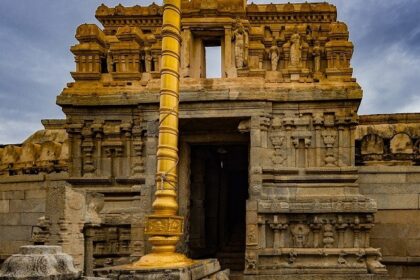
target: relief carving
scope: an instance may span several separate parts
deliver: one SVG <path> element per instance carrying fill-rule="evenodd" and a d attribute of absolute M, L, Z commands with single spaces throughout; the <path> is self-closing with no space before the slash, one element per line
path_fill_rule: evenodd
<path fill-rule="evenodd" d="M 276 167 L 277 166 L 283 166 L 287 158 L 287 155 L 285 149 L 285 134 L 273 133 L 270 137 L 270 138 L 275 150 L 272 160 Z"/>
<path fill-rule="evenodd" d="M 391 151 L 394 155 L 399 153 L 404 154 L 412 154 L 413 152 L 413 144 L 411 139 L 408 135 L 403 133 L 400 133 L 395 135 L 392 139 L 390 145 Z"/>
<path fill-rule="evenodd" d="M 312 51 L 312 54 L 314 58 L 314 69 L 313 67 L 314 74 L 318 74 L 320 72 L 321 68 L 322 48 L 319 41 L 316 41 Z"/>
<path fill-rule="evenodd" d="M 298 33 L 294 33 L 296 34 L 293 34 L 290 40 L 290 66 L 293 67 L 300 67 L 301 65 L 302 53 L 302 49 L 301 38 L 299 34 Z"/>
<path fill-rule="evenodd" d="M 246 245 L 256 245 L 258 244 L 257 235 L 257 225 L 251 224 L 249 225 L 247 225 L 247 241 Z"/>
<path fill-rule="evenodd" d="M 179 234 L 180 236 L 183 232 L 183 218 L 179 217 L 177 218 L 171 217 L 167 217 L 149 216 L 146 223 L 145 229 L 145 233 L 149 235 L 153 234 L 158 235 Z"/>
<path fill-rule="evenodd" d="M 232 39 L 234 40 L 235 52 L 235 62 L 237 69 L 241 69 L 247 66 L 248 56 L 249 39 L 248 34 L 239 18 L 236 23 L 236 28 L 233 33 Z"/>
<path fill-rule="evenodd" d="M 245 258 L 245 264 L 246 270 L 252 273 L 252 272 L 257 270 L 257 257 L 255 253 L 251 252 L 247 252 Z"/>
<path fill-rule="evenodd" d="M 271 48 L 269 50 L 269 57 L 271 64 L 271 71 L 277 71 L 278 67 L 278 64 L 280 56 L 280 51 L 278 45 L 277 47 L 277 42 L 274 38 Z"/>
<path fill-rule="evenodd" d="M 310 230 L 308 226 L 304 224 L 300 223 L 301 224 L 296 224 L 291 226 L 291 232 L 293 237 L 294 247 L 301 248 L 302 248 L 306 247 L 307 243 L 308 233 L 309 235 Z"/>

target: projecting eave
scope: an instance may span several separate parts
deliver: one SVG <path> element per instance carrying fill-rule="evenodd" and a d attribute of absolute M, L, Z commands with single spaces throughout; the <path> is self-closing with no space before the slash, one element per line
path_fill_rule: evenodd
<path fill-rule="evenodd" d="M 333 101 L 360 102 L 362 95 L 362 90 L 358 83 L 354 82 L 333 82 L 331 81 L 319 83 L 268 83 L 262 78 L 237 78 L 235 79 L 185 79 L 181 80 L 180 95 L 181 102 L 204 102 L 227 101 L 251 101 L 288 102 L 314 102 Z M 132 82 L 131 86 L 109 86 L 105 87 L 100 83 L 77 83 L 71 87 L 65 89 L 57 99 L 57 104 L 61 106 L 71 105 L 88 106 L 92 106 L 131 105 L 145 103 L 157 103 L 159 99 L 160 84 L 158 79 L 143 87 Z"/>

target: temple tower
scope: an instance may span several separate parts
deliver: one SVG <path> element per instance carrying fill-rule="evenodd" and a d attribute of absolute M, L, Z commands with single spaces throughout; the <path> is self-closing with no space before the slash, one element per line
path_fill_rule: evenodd
<path fill-rule="evenodd" d="M 355 165 L 355 129 L 358 123 L 357 111 L 362 97 L 362 91 L 352 74 L 350 63 L 353 51 L 346 24 L 337 21 L 336 7 L 327 3 L 279 4 L 248 5 L 242 0 L 194 1 L 182 1 L 179 166 L 178 170 L 180 215 L 186 217 L 185 234 L 178 249 L 194 258 L 218 258 L 224 267 L 243 273 L 245 279 L 336 279 L 373 279 L 386 273 L 379 250 L 371 247 L 369 233 L 374 224 L 375 202 L 359 193 L 358 170 Z M 77 68 L 72 74 L 75 82 L 69 83 L 57 100 L 66 115 L 70 149 L 69 182 L 75 187 L 105 195 L 103 228 L 112 227 L 116 233 L 114 256 L 140 257 L 149 251 L 144 235 L 145 215 L 150 214 L 155 185 L 158 113 L 162 36 L 162 7 L 154 4 L 147 7 L 100 6 L 95 15 L 104 27 L 84 24 L 77 29 L 78 44 L 71 49 L 76 58 Z M 206 47 L 219 47 L 221 60 L 221 79 L 206 79 L 206 72 L 213 64 L 206 59 Z M 102 241 L 93 243 L 97 267 L 107 263 L 100 252 L 107 243 Z"/>

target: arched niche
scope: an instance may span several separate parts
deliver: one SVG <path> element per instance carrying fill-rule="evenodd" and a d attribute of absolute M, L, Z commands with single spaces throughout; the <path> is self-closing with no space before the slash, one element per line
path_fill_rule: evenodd
<path fill-rule="evenodd" d="M 369 134 L 365 136 L 364 136 L 362 140 L 361 149 L 361 153 L 362 155 L 373 154 L 383 154 L 384 152 L 384 143 L 383 138 L 375 134 Z"/>
<path fill-rule="evenodd" d="M 413 153 L 413 144 L 411 139 L 407 134 L 403 133 L 400 133 L 395 135 L 392 139 L 390 143 L 391 152 L 394 154 L 409 154 Z"/>

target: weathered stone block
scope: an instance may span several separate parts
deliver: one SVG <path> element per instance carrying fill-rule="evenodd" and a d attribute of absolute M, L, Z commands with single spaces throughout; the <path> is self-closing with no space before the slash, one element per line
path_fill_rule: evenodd
<path fill-rule="evenodd" d="M 380 176 L 376 176 L 372 175 L 374 173 L 369 173 L 365 176 L 366 175 L 361 175 L 359 178 L 359 183 L 361 184 L 366 183 L 385 183 L 383 184 L 397 183 L 399 184 L 408 182 L 407 181 L 407 176 L 405 173 L 389 174 L 377 172 L 378 173 L 380 173 Z"/>
<path fill-rule="evenodd" d="M 28 241 L 12 241 L 14 242 L 0 240 L 0 244 L 1 252 L 2 255 L 10 256 L 10 255 L 18 253 L 20 247 L 28 244 Z"/>
<path fill-rule="evenodd" d="M 418 195 L 404 194 L 396 194 L 392 195 L 384 194 L 369 194 L 367 196 L 377 201 L 378 209 L 418 209 L 419 202 Z"/>
<path fill-rule="evenodd" d="M 420 274 L 420 267 L 418 266 L 404 266 L 403 271 L 403 273 L 402 278 L 405 279 L 418 279 L 418 278 Z"/>
<path fill-rule="evenodd" d="M 19 254 L 11 255 L 4 263 L 0 271 L 0 279 L 3 280 L 19 279 L 26 280 L 24 279 L 51 280 L 68 280 L 77 279 L 80 277 L 80 273 L 74 267 L 72 257 L 69 255 L 62 253 L 61 247 L 57 246 L 21 246 Z"/>
<path fill-rule="evenodd" d="M 38 221 L 38 219 L 44 214 L 40 213 L 20 213 L 21 219 L 20 224 L 23 225 L 32 226 L 37 225 Z"/>
<path fill-rule="evenodd" d="M 40 189 L 38 190 L 26 190 L 25 193 L 25 199 L 33 199 L 46 198 L 46 190 Z"/>
<path fill-rule="evenodd" d="M 377 248 L 381 248 L 383 256 L 406 256 L 407 251 L 407 247 L 406 243 L 404 239 L 390 238 L 371 238 L 371 246 Z M 386 244 L 386 246 L 383 245 Z"/>
<path fill-rule="evenodd" d="M 420 257 L 420 239 L 410 239 L 406 241 L 407 243 L 407 255 L 411 257 Z"/>
<path fill-rule="evenodd" d="M 7 191 L 5 192 L 0 192 L 0 199 L 12 200 L 13 199 L 23 199 L 25 198 L 24 193 L 24 191 Z"/>
<path fill-rule="evenodd" d="M 366 194 L 417 194 L 418 190 L 419 189 L 418 184 L 409 183 L 405 184 L 394 183 L 386 184 L 381 183 L 379 184 L 362 184 L 360 185 L 360 189 L 361 193 Z"/>
<path fill-rule="evenodd" d="M 1 226 L 0 229 L 0 235 L 2 240 L 7 241 L 29 241 L 31 237 L 31 232 L 32 228 L 29 226 Z"/>
<path fill-rule="evenodd" d="M 374 228 L 372 230 L 372 238 L 385 238 L 383 239 L 392 238 L 406 238 L 410 229 L 410 225 L 404 224 L 376 224 Z"/>
<path fill-rule="evenodd" d="M 0 200 L 0 213 L 8 213 L 10 210 L 10 201 L 8 200 Z"/>
<path fill-rule="evenodd" d="M 0 216 L 0 226 L 7 225 L 19 225 L 21 221 L 20 217 L 20 213 L 1 213 Z"/>
<path fill-rule="evenodd" d="M 258 202 L 255 200 L 248 200 L 246 205 L 247 211 L 257 211 L 258 206 Z"/>
<path fill-rule="evenodd" d="M 10 211 L 13 212 L 37 212 L 41 213 L 45 212 L 46 203 L 45 199 L 28 199 L 24 200 L 11 200 L 10 203 Z"/>
<path fill-rule="evenodd" d="M 249 224 L 256 224 L 258 222 L 257 213 L 256 211 L 247 211 L 246 219 L 246 223 Z"/>
<path fill-rule="evenodd" d="M 420 210 L 381 210 L 376 213 L 375 219 L 376 223 L 391 224 L 403 224 L 416 225 L 420 225 L 420 220 L 419 218 L 420 214 Z"/>
<path fill-rule="evenodd" d="M 389 265 L 388 263 L 387 267 L 390 279 L 397 278 L 402 278 L 403 274 L 403 268 L 402 266 L 394 265 Z"/>
<path fill-rule="evenodd" d="M 420 183 L 420 172 L 416 173 L 407 173 L 407 182 L 410 183 Z"/>

